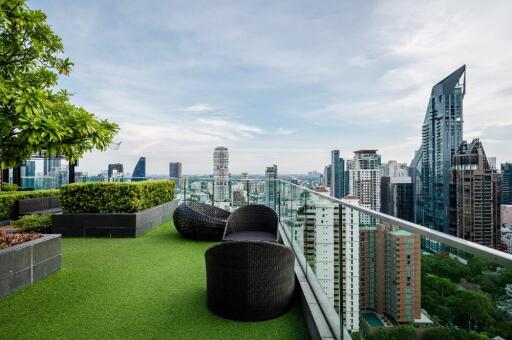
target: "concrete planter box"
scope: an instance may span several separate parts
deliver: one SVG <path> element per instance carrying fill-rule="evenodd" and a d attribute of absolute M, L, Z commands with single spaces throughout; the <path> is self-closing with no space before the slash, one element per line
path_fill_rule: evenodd
<path fill-rule="evenodd" d="M 52 232 L 62 234 L 62 236 L 83 237 L 138 237 L 164 222 L 171 219 L 174 211 L 178 205 L 178 200 L 175 200 L 141 211 L 133 213 L 69 213 L 57 214 L 52 216 Z"/>
<path fill-rule="evenodd" d="M 0 298 L 4 297 L 12 292 L 18 290 L 46 277 L 51 274 L 60 270 L 61 266 L 61 235 L 55 235 L 44 235 L 40 238 L 0 250 Z"/>

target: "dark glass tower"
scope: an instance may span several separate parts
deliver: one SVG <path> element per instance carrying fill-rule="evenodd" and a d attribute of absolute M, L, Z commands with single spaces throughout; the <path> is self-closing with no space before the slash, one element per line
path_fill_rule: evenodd
<path fill-rule="evenodd" d="M 331 191 L 331 196 L 338 198 L 343 198 L 345 195 L 345 178 L 344 159 L 340 158 L 340 154 L 339 150 L 332 150 L 331 153 L 331 181 L 330 185 Z"/>
<path fill-rule="evenodd" d="M 123 164 L 119 163 L 115 163 L 113 164 L 109 164 L 108 167 L 108 177 L 111 178 L 113 177 L 113 171 L 116 170 L 118 175 L 124 173 L 123 168 Z"/>
<path fill-rule="evenodd" d="M 132 181 L 137 181 L 144 180 L 146 176 L 146 161 L 145 157 L 140 157 L 133 171 L 132 176 Z"/>
<path fill-rule="evenodd" d="M 423 224 L 429 228 L 448 233 L 450 228 L 450 181 L 449 172 L 453 156 L 461 145 L 463 132 L 463 100 L 465 93 L 465 82 L 466 66 L 464 65 L 435 85 L 432 89 L 422 130 L 421 163 L 421 185 L 423 204 Z"/>
<path fill-rule="evenodd" d="M 502 193 L 501 204 L 512 204 L 512 163 L 508 163 L 501 164 L 501 183 Z"/>

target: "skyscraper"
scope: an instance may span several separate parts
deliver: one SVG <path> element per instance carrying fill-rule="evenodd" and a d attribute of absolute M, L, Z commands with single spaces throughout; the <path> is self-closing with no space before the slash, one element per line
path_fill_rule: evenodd
<path fill-rule="evenodd" d="M 407 221 L 414 222 L 414 210 L 413 189 L 413 185 L 410 177 L 406 176 L 396 176 L 390 178 L 390 210 L 389 214 L 396 217 Z"/>
<path fill-rule="evenodd" d="M 36 166 L 36 162 L 32 160 L 30 160 L 26 162 L 24 168 L 25 166 L 25 171 L 24 176 L 27 177 L 33 177 L 35 176 Z"/>
<path fill-rule="evenodd" d="M 340 153 L 339 150 L 331 150 L 331 179 L 330 188 L 331 188 L 330 192 L 331 196 L 337 198 L 341 198 L 345 196 L 345 168 L 344 159 L 340 157 Z"/>
<path fill-rule="evenodd" d="M 213 158 L 213 176 L 214 184 L 213 188 L 214 192 L 214 202 L 224 202 L 229 201 L 229 188 L 228 184 L 229 178 L 229 153 L 227 147 L 219 146 L 214 149 Z"/>
<path fill-rule="evenodd" d="M 62 158 L 61 156 L 56 156 L 58 157 L 45 157 L 43 161 L 43 172 L 44 176 L 50 175 L 51 174 L 55 174 L 59 169 L 60 171 Z"/>
<path fill-rule="evenodd" d="M 310 197 L 306 204 L 296 208 L 297 212 L 296 225 L 293 229 L 293 238 L 303 250 L 306 260 L 314 271 L 322 290 L 341 317 L 344 325 L 349 331 L 357 331 L 359 327 L 359 231 L 358 227 L 359 217 L 359 212 L 353 209 L 348 208 L 320 198 L 316 195 Z M 344 198 L 352 203 L 357 205 L 358 199 L 351 197 Z"/>
<path fill-rule="evenodd" d="M 331 165 L 327 165 L 324 169 L 323 182 L 324 187 L 329 188 L 330 190 L 331 184 Z"/>
<path fill-rule="evenodd" d="M 169 165 L 169 177 L 174 178 L 181 178 L 182 176 L 182 163 L 180 162 L 170 162 Z"/>
<path fill-rule="evenodd" d="M 112 178 L 114 174 L 114 169 L 118 175 L 124 173 L 123 164 L 119 163 L 115 163 L 113 164 L 109 164 L 108 167 L 108 177 L 111 178 Z"/>
<path fill-rule="evenodd" d="M 501 188 L 502 192 L 501 203 L 504 204 L 512 204 L 512 163 L 508 163 L 501 164 Z"/>
<path fill-rule="evenodd" d="M 132 173 L 132 181 L 140 181 L 145 179 L 146 177 L 146 158 L 141 156 L 136 164 L 134 169 Z"/>
<path fill-rule="evenodd" d="M 272 167 L 267 167 L 265 173 L 265 202 L 267 206 L 277 210 L 276 204 L 277 176 L 278 176 L 277 169 L 277 165 L 270 166 Z"/>
<path fill-rule="evenodd" d="M 421 247 L 420 236 L 392 227 L 379 225 L 375 227 L 363 227 L 359 229 L 360 237 L 360 311 L 374 311 L 380 314 L 385 314 L 395 322 L 401 324 L 409 324 L 421 318 Z"/>
<path fill-rule="evenodd" d="M 420 149 L 415 152 L 415 156 L 411 162 L 409 169 L 409 176 L 411 177 L 413 201 L 413 207 L 414 223 L 424 225 L 423 220 L 423 200 L 422 191 L 421 184 L 422 186 L 421 177 L 421 168 L 422 164 L 421 159 L 422 151 Z"/>
<path fill-rule="evenodd" d="M 422 130 L 421 163 L 421 184 L 423 203 L 423 222 L 426 227 L 449 233 L 450 223 L 450 215 L 449 211 L 450 201 L 450 181 L 449 174 L 452 158 L 461 144 L 463 135 L 463 99 L 465 95 L 465 82 L 466 66 L 464 65 L 432 87 Z"/>
<path fill-rule="evenodd" d="M 451 223 L 450 232 L 455 236 L 490 247 L 498 249 L 501 243 L 500 228 L 500 179 L 496 169 L 491 168 L 487 160 L 482 144 L 479 139 L 475 139 L 469 144 L 464 140 L 453 158 L 453 166 L 451 172 Z"/>
<path fill-rule="evenodd" d="M 364 207 L 369 208 L 376 211 L 380 211 L 380 206 L 381 202 L 380 197 L 380 173 L 381 157 L 377 154 L 376 150 L 360 150 L 354 152 L 354 156 L 350 171 L 349 172 L 349 185 L 350 195 L 351 195 L 359 199 L 359 204 Z M 365 214 L 360 214 L 360 225 L 363 226 L 374 225 L 374 219 Z"/>

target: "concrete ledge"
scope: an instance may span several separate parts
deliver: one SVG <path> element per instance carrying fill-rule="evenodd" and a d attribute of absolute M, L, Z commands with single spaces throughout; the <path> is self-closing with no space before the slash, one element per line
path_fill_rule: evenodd
<path fill-rule="evenodd" d="M 60 270 L 61 266 L 61 235 L 52 235 L 43 235 L 41 238 L 10 247 L 0 250 L 0 298 L 4 297 L 13 292 L 18 290 L 46 277 L 55 272 Z"/>
<path fill-rule="evenodd" d="M 134 213 L 65 213 L 52 216 L 52 232 L 61 234 L 65 237 L 69 236 L 80 237 L 138 237 L 164 222 L 171 219 L 175 209 L 178 205 L 178 199 L 141 211 Z"/>

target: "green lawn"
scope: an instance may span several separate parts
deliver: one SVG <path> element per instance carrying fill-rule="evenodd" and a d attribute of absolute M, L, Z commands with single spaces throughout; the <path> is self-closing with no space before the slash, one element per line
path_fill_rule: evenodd
<path fill-rule="evenodd" d="M 216 316 L 207 309 L 205 299 L 205 277 L 204 252 L 212 243 L 199 242 L 182 239 L 169 221 L 138 239 L 97 239 L 65 238 L 62 243 L 62 268 L 60 272 L 0 300 L 0 339 L 53 339 L 57 338 L 78 339 L 111 339 L 116 338 L 159 339 L 304 339 L 308 337 L 304 319 L 298 306 L 284 316 L 269 321 L 249 323 L 226 320 Z"/>

